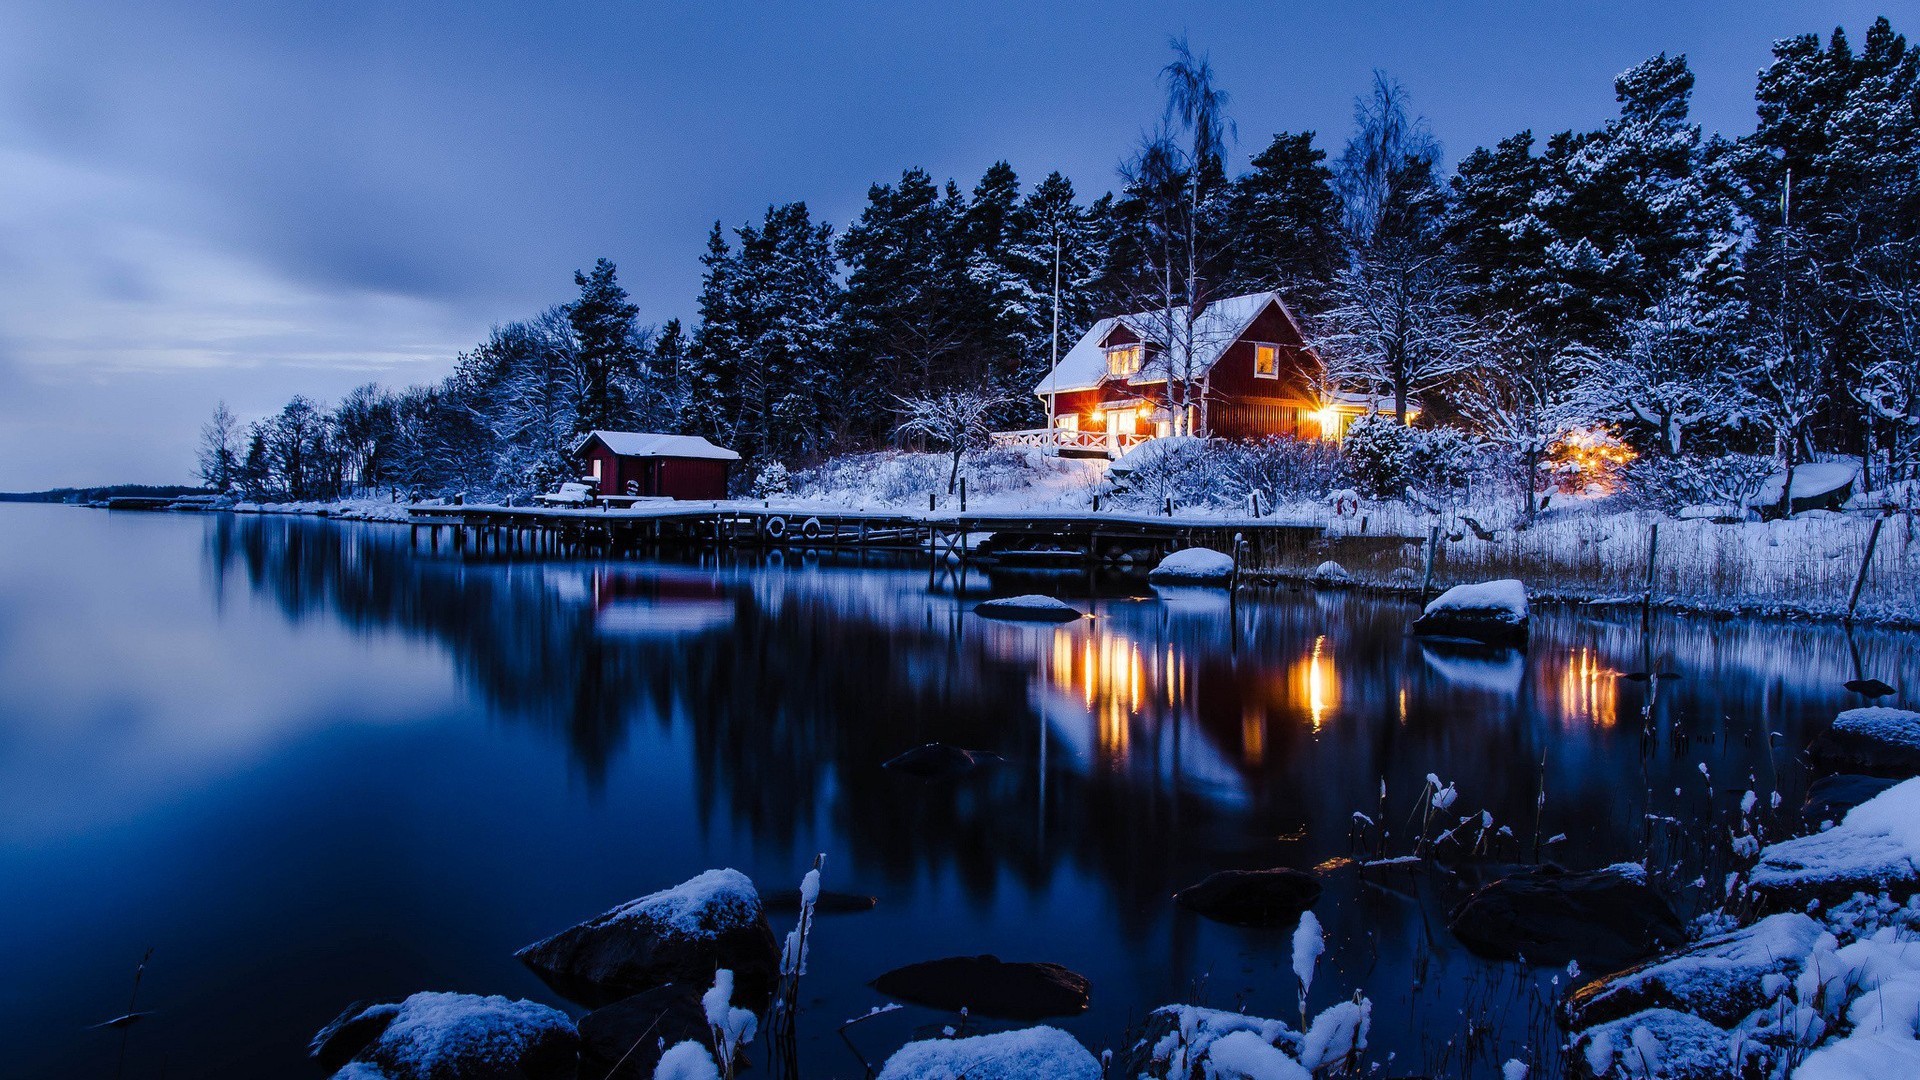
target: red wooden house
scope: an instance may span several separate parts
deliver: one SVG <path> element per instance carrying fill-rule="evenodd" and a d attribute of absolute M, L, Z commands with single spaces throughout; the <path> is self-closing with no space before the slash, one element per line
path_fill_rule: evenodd
<path fill-rule="evenodd" d="M 1304 438 L 1338 438 L 1351 418 L 1379 408 L 1374 399 L 1323 391 L 1320 358 L 1307 346 L 1299 325 L 1277 293 L 1267 292 L 1222 299 L 1204 307 L 1189 327 L 1184 308 L 1099 319 L 1033 391 L 1047 404 L 1048 428 L 997 435 L 999 444 L 1044 446 L 1062 453 L 1115 456 L 1145 440 L 1177 433 L 1229 438 L 1259 438 L 1276 435 Z M 1196 385 L 1189 401 L 1169 386 L 1170 370 L 1182 384 Z M 1169 340 L 1183 343 L 1169 350 Z"/>
<path fill-rule="evenodd" d="M 729 467 L 741 455 L 696 436 L 594 430 L 573 445 L 573 454 L 582 461 L 583 480 L 591 480 L 600 496 L 663 497 L 692 500 L 715 500 L 727 497 Z"/>

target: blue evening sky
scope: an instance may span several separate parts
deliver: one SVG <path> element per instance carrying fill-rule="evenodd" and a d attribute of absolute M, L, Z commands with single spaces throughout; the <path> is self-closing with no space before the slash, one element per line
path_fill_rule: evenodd
<path fill-rule="evenodd" d="M 119 481 L 186 482 L 198 425 L 222 396 L 245 418 L 271 411 L 296 391 L 328 400 L 370 377 L 396 385 L 437 379 L 487 328 L 568 298 L 572 270 L 610 256 L 648 321 L 691 315 L 706 230 L 716 218 L 737 225 L 775 201 L 802 200 L 838 226 L 857 213 L 868 185 L 914 164 L 968 187 L 993 160 L 1009 159 L 1028 183 L 1059 168 L 1088 196 L 1113 187 L 1116 161 L 1160 112 L 1155 76 L 1177 32 L 1210 53 L 1240 129 L 1236 170 L 1278 130 L 1314 129 L 1335 152 L 1373 67 L 1400 77 L 1444 144 L 1449 160 L 1515 131 L 1594 127 L 1612 113 L 1612 75 L 1658 51 L 1686 52 L 1698 76 L 1695 116 L 1709 129 L 1738 134 L 1751 126 L 1753 78 L 1775 37 L 1844 25 L 1855 38 L 1882 12 L 1909 34 L 1920 29 L 1914 0 L 1554 3 L 815 3 L 465 2 L 210 3 L 193 0 L 10 0 L 0 7 L 0 490 Z"/>

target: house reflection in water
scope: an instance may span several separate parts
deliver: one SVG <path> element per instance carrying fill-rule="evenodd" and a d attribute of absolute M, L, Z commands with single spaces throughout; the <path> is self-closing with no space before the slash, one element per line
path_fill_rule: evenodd
<path fill-rule="evenodd" d="M 1328 717 L 1338 706 L 1338 681 L 1325 634 L 1317 635 L 1306 656 L 1294 665 L 1290 674 L 1291 704 L 1308 718 L 1312 732 L 1318 733 Z"/>

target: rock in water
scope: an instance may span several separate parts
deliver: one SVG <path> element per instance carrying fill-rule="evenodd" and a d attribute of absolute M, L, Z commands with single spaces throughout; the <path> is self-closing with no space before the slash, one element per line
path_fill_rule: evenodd
<path fill-rule="evenodd" d="M 1899 783 L 1896 779 L 1849 774 L 1826 776 L 1810 785 L 1801 810 L 1802 822 L 1809 830 L 1818 831 L 1827 823 L 1840 823 L 1848 812 Z"/>
<path fill-rule="evenodd" d="M 1157 1008 L 1146 1017 L 1140 1037 L 1128 1051 L 1116 1056 L 1116 1067 L 1108 1073 L 1115 1078 L 1149 1078 L 1153 1080 L 1190 1080 L 1195 1065 L 1200 1075 L 1212 1077 L 1222 1071 L 1209 1067 L 1216 1064 L 1209 1060 L 1212 1048 L 1223 1039 L 1238 1033 L 1251 1034 L 1268 1046 L 1278 1047 L 1297 1060 L 1302 1048 L 1302 1037 L 1283 1021 L 1190 1005 L 1170 1005 Z M 1175 1047 L 1183 1047 L 1190 1073 L 1175 1075 L 1170 1058 Z M 1244 1075 L 1234 1070 L 1223 1075 L 1236 1076 Z"/>
<path fill-rule="evenodd" d="M 1484 956 L 1558 965 L 1573 960 L 1591 969 L 1617 968 L 1685 942 L 1684 926 L 1667 902 L 1638 879 L 1614 869 L 1570 874 L 1550 867 L 1513 874 L 1481 888 L 1451 914 L 1450 929 L 1469 949 Z"/>
<path fill-rule="evenodd" d="M 1155 584 L 1214 585 L 1225 586 L 1231 580 L 1235 565 L 1232 556 L 1211 549 L 1194 547 L 1182 549 L 1168 554 L 1149 574 L 1149 581 Z"/>
<path fill-rule="evenodd" d="M 557 1010 L 532 1002 L 454 993 L 418 993 L 399 1003 L 350 1008 L 316 1035 L 309 1051 L 319 1063 L 361 1080 L 575 1080 L 579 1040 L 572 1022 Z"/>
<path fill-rule="evenodd" d="M 950 778 L 968 774 L 980 766 L 1004 761 L 1000 755 L 985 751 L 971 751 L 936 743 L 930 743 L 905 752 L 883 763 L 883 768 L 923 779 Z"/>
<path fill-rule="evenodd" d="M 1808 747 L 1809 756 L 1819 765 L 1831 770 L 1902 779 L 1920 775 L 1920 713 L 1880 706 L 1844 710 L 1830 727 L 1812 740 Z"/>
<path fill-rule="evenodd" d="M 1474 642 L 1490 645 L 1524 645 L 1528 639 L 1529 607 L 1525 586 L 1517 580 L 1505 579 L 1450 588 L 1425 606 L 1422 615 L 1411 625 L 1414 635 Z"/>
<path fill-rule="evenodd" d="M 645 1080 L 653 1075 L 664 1048 L 690 1039 L 711 1050 L 711 1032 L 700 999 L 701 990 L 672 983 L 619 1001 L 583 1016 L 578 1026 L 581 1043 L 580 1080 Z"/>
<path fill-rule="evenodd" d="M 1896 688 L 1876 678 L 1850 680 L 1844 684 L 1844 688 L 1871 699 L 1875 699 L 1896 693 Z"/>
<path fill-rule="evenodd" d="M 1733 1035 L 1697 1017 L 1665 1009 L 1654 1009 L 1584 1031 L 1572 1040 L 1566 1076 L 1579 1080 L 1617 1080 L 1624 1077 L 1658 1076 L 1662 1080 L 1728 1080 Z M 1638 1049 L 1643 1043 L 1658 1061 L 1657 1073 Z"/>
<path fill-rule="evenodd" d="M 1045 1026 L 964 1038 L 920 1040 L 908 1043 L 888 1058 L 879 1075 L 879 1080 L 1083 1080 L 1099 1080 L 1102 1074 L 1100 1062 L 1069 1034 L 1052 1027 Z"/>
<path fill-rule="evenodd" d="M 1082 612 L 1070 605 L 1055 598 L 1036 594 L 993 599 L 978 604 L 974 609 L 976 614 L 1000 619 L 1022 621 L 1057 622 L 1075 621 L 1084 617 Z"/>
<path fill-rule="evenodd" d="M 875 896 L 829 890 L 821 890 L 817 895 L 814 909 L 817 914 L 826 915 L 863 913 L 874 909 L 878 902 Z M 801 896 L 799 890 L 784 890 L 762 898 L 764 909 L 770 914 L 797 914 L 801 906 Z"/>
<path fill-rule="evenodd" d="M 1754 895 L 1763 911 L 1805 910 L 1808 903 L 1818 900 L 1823 906 L 1846 900 L 1856 892 L 1875 893 L 1885 889 L 1899 902 L 1920 889 L 1920 777 L 1903 781 L 1849 811 L 1838 825 L 1826 831 L 1781 842 L 1764 847 L 1748 878 Z"/>
<path fill-rule="evenodd" d="M 1077 1015 L 1089 1008 L 1090 984 L 1086 977 L 1054 963 L 1004 962 L 993 955 L 957 957 L 915 963 L 883 974 L 870 985 L 882 995 L 951 1012 L 967 1009 L 969 1013 L 1003 1019 L 1034 1020 L 1048 1017 Z"/>
<path fill-rule="evenodd" d="M 1217 921 L 1242 926 L 1278 926 L 1291 924 L 1319 898 L 1323 887 L 1310 875 L 1288 867 L 1254 871 L 1220 871 L 1175 894 L 1174 900 L 1181 907 Z"/>
<path fill-rule="evenodd" d="M 735 973 L 735 1005 L 757 1009 L 769 1000 L 777 972 L 778 948 L 752 881 L 735 869 L 710 870 L 678 886 L 645 896 L 520 950 L 516 956 L 558 994 L 589 1008 L 598 1008 L 670 982 L 703 987 L 711 985 L 716 968 L 729 968 Z"/>
<path fill-rule="evenodd" d="M 1700 942 L 1680 954 L 1597 979 L 1575 990 L 1563 1008 L 1568 1030 L 1580 1030 L 1654 1008 L 1671 1009 L 1703 1018 L 1716 1025 L 1729 1028 L 1771 1000 L 1762 986 L 1765 975 L 1796 976 L 1824 928 L 1803 913 L 1774 914 L 1746 929 Z"/>

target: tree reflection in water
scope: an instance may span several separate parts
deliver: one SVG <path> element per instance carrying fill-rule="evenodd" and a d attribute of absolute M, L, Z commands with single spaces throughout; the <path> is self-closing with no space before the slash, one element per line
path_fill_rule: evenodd
<path fill-rule="evenodd" d="M 1168 908 L 1170 893 L 1221 867 L 1314 866 L 1350 853 L 1353 811 L 1377 812 L 1385 785 L 1389 855 L 1411 849 L 1406 819 L 1428 772 L 1460 785 L 1460 813 L 1487 812 L 1517 834 L 1502 857 L 1519 858 L 1535 840 L 1535 798 L 1547 792 L 1538 832 L 1567 835 L 1549 854 L 1576 868 L 1643 858 L 1696 860 L 1673 871 L 1683 913 L 1711 901 L 1711 886 L 1692 886 L 1709 853 L 1648 829 L 1649 814 L 1702 823 L 1729 810 L 1746 787 L 1778 788 L 1789 811 L 1802 794 L 1792 761 L 1807 732 L 1849 702 L 1839 685 L 1863 667 L 1895 684 L 1920 685 L 1920 655 L 1901 635 L 1752 621 L 1626 616 L 1540 610 L 1529 653 L 1466 651 L 1408 640 L 1409 604 L 1345 594 L 1275 589 L 1229 604 L 1223 593 L 1183 591 L 1095 599 L 1095 617 L 1059 627 L 994 622 L 968 614 L 969 602 L 929 589 L 923 569 L 899 568 L 502 561 L 414 553 L 403 529 L 266 518 L 223 518 L 209 527 L 208 567 L 222 595 L 240 579 L 296 620 L 322 617 L 437 642 L 494 716 L 561 738 L 590 788 L 606 784 L 619 755 L 678 752 L 662 733 L 685 730 L 702 821 L 659 826 L 747 831 L 758 846 L 801 860 L 823 832 L 844 862 L 881 877 L 908 904 L 928 877 L 951 875 L 974 910 L 988 910 L 1007 888 L 1038 896 L 1065 874 L 1099 883 L 1095 902 L 1119 930 L 1110 947 L 1137 968 L 1088 1037 L 1110 1044 L 1127 1018 L 1220 972 L 1214 1004 L 1245 995 L 1276 1015 L 1293 994 L 1274 940 L 1207 927 Z M 1333 870 L 1319 910 L 1333 947 L 1317 987 L 1365 988 L 1385 1014 L 1412 1018 L 1376 1036 L 1381 1048 L 1429 1062 L 1458 1027 L 1463 987 L 1492 985 L 1491 967 L 1464 954 L 1444 931 L 1444 911 L 1490 869 L 1443 850 L 1450 867 L 1392 880 Z M 879 768 L 892 754 L 929 741 L 998 752 L 1009 760 L 958 785 L 914 782 Z M 1495 1034 L 1513 1044 L 1526 1037 L 1524 1012 Z M 1701 763 L 1727 781 L 1711 796 L 1697 780 Z M 1685 678 L 1629 682 L 1622 673 L 1663 671 Z"/>

